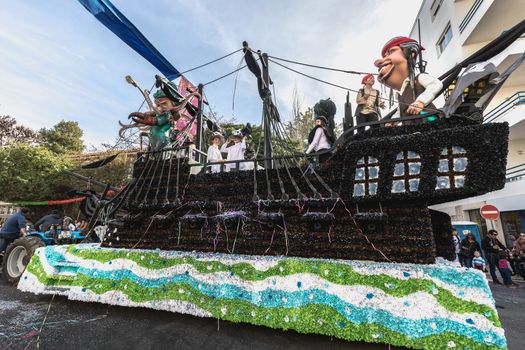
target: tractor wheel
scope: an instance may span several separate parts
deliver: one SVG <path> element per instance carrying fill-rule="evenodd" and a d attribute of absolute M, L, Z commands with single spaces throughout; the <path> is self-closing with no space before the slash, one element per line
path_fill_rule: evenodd
<path fill-rule="evenodd" d="M 7 281 L 12 284 L 17 284 L 32 256 L 37 248 L 45 246 L 45 244 L 39 237 L 24 237 L 17 239 L 9 245 L 5 253 L 2 266 L 2 274 Z"/>

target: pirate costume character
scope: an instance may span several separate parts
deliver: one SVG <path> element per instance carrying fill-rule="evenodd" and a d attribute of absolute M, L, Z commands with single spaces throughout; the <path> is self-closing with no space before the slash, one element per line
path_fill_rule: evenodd
<path fill-rule="evenodd" d="M 172 127 L 170 120 L 171 116 L 169 109 L 175 107 L 175 103 L 167 98 L 162 90 L 159 90 L 153 94 L 155 102 L 163 113 L 158 115 L 153 111 L 143 113 L 141 112 L 132 112 L 129 116 L 132 120 L 137 123 L 151 126 L 149 133 L 150 150 L 158 150 L 165 146 L 170 142 L 167 133 Z"/>
<path fill-rule="evenodd" d="M 233 138 L 234 142 L 233 146 L 228 146 L 228 142 L 223 144 L 220 150 L 222 152 L 227 153 L 227 161 L 244 160 L 244 153 L 246 149 L 246 145 L 244 136 L 241 130 L 239 129 L 234 131 L 231 137 Z M 236 163 L 229 163 L 225 165 L 225 171 L 228 172 L 236 168 Z M 245 163 L 239 163 L 239 170 L 249 170 Z"/>
<path fill-rule="evenodd" d="M 415 71 L 417 58 L 420 52 L 425 49 L 415 40 L 407 37 L 395 37 L 387 42 L 384 46 L 381 52 L 382 58 L 375 61 L 374 64 L 379 70 L 378 80 L 383 84 L 398 91 L 397 96 L 399 106 L 397 116 L 400 117 L 405 117 L 418 114 L 428 115 L 427 121 L 431 121 L 436 119 L 439 112 L 432 102 L 440 91 L 443 85 L 440 80 L 426 73 L 420 73 L 416 75 Z M 420 122 L 423 120 L 413 121 Z"/>
<path fill-rule="evenodd" d="M 316 125 L 310 132 L 308 138 L 309 146 L 305 153 L 308 154 L 313 151 L 318 152 L 330 149 L 334 140 L 333 136 L 330 133 L 327 128 L 327 119 L 323 116 L 317 116 L 315 119 Z M 329 152 L 319 155 L 319 161 L 320 163 L 325 161 L 329 158 L 330 154 Z M 316 122 L 319 121 L 319 124 Z"/>
<path fill-rule="evenodd" d="M 372 87 L 374 83 L 374 79 L 372 74 L 366 74 L 363 78 L 361 82 L 364 87 L 358 91 L 356 101 L 358 105 L 356 109 L 356 121 L 357 125 L 365 123 L 378 121 L 380 116 L 379 107 L 384 108 L 384 104 L 380 101 L 380 92 Z M 357 132 L 363 132 L 366 127 L 359 127 Z M 373 125 L 369 128 L 378 128 L 380 125 Z"/>
<path fill-rule="evenodd" d="M 207 152 L 207 161 L 208 163 L 217 162 L 222 162 L 223 160 L 222 154 L 217 144 L 214 143 L 214 140 L 218 139 L 219 140 L 219 144 L 223 142 L 223 137 L 220 133 L 216 132 L 214 132 L 211 137 L 210 140 L 210 145 Z M 213 173 L 217 173 L 221 171 L 221 164 L 211 165 L 211 172 Z"/>

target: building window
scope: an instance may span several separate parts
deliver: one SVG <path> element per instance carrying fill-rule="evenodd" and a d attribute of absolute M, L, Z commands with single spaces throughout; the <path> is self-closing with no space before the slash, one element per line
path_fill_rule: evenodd
<path fill-rule="evenodd" d="M 443 52 L 451 40 L 453 36 L 451 27 L 450 23 L 448 23 L 445 29 L 437 42 L 438 52 L 440 54 Z"/>
<path fill-rule="evenodd" d="M 379 163 L 378 159 L 370 156 L 366 156 L 361 158 L 357 161 L 356 168 L 354 183 L 354 187 L 353 196 L 355 197 L 366 196 L 364 195 L 372 196 L 377 194 L 378 185 L 379 181 Z"/>
<path fill-rule="evenodd" d="M 434 0 L 430 8 L 431 14 L 432 21 L 435 18 L 443 2 L 443 0 Z"/>
<path fill-rule="evenodd" d="M 396 158 L 396 162 L 394 166 L 394 171 L 391 192 L 395 193 L 414 192 L 418 191 L 420 179 L 421 165 L 421 158 L 419 154 L 415 152 L 406 150 L 397 154 Z"/>
<path fill-rule="evenodd" d="M 436 190 L 460 188 L 464 187 L 465 181 L 466 170 L 468 162 L 466 151 L 464 148 L 457 146 L 450 146 L 443 149 L 440 156 L 438 168 L 438 172 Z"/>

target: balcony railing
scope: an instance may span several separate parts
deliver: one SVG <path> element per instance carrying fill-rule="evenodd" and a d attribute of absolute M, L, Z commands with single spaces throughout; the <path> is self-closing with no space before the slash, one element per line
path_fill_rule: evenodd
<path fill-rule="evenodd" d="M 494 108 L 484 116 L 484 123 L 493 122 L 509 111 L 517 106 L 525 103 L 525 91 L 518 91 Z"/>
<path fill-rule="evenodd" d="M 508 168 L 506 171 L 506 182 L 510 182 L 524 179 L 525 177 L 525 163 Z"/>
<path fill-rule="evenodd" d="M 461 34 L 462 33 L 468 25 L 476 12 L 479 8 L 483 2 L 483 0 L 475 0 L 472 6 L 469 10 L 465 17 L 462 21 L 459 26 L 459 30 Z"/>

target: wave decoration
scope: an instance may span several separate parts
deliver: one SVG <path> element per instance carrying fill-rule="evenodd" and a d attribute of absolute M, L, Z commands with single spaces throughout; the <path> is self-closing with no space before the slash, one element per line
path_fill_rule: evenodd
<path fill-rule="evenodd" d="M 20 281 L 18 289 L 39 294 L 62 294 L 73 300 L 91 301 L 124 306 L 137 306 L 283 329 L 292 329 L 299 332 L 322 334 L 352 341 L 383 343 L 419 349 L 507 349 L 506 341 L 487 282 L 483 274 L 476 270 L 460 268 L 444 262 L 432 265 L 424 265 L 284 257 L 275 257 L 151 250 L 135 250 L 104 248 L 95 245 L 81 244 L 66 246 L 48 246 L 37 250 Z"/>

